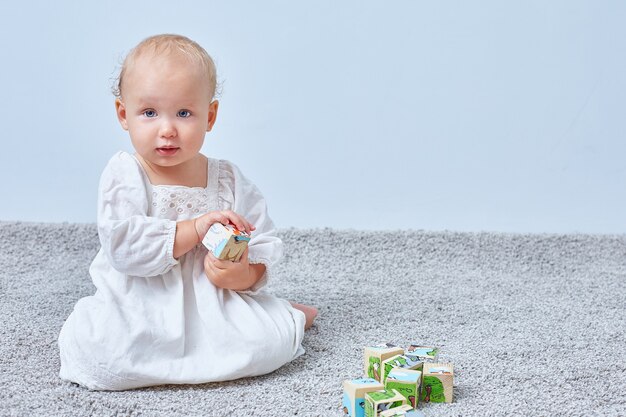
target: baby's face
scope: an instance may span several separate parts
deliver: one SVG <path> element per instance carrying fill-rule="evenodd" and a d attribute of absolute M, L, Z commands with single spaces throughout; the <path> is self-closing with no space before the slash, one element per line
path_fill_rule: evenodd
<path fill-rule="evenodd" d="M 217 101 L 211 101 L 208 76 L 204 74 L 200 66 L 189 62 L 186 57 L 174 53 L 164 57 L 144 56 L 138 57 L 127 70 L 123 82 L 121 99 L 116 101 L 117 114 L 123 128 L 129 131 L 130 137 L 135 150 L 147 162 L 158 166 L 169 167 L 183 164 L 191 160 L 199 154 L 206 132 L 211 130 L 217 113 Z"/>

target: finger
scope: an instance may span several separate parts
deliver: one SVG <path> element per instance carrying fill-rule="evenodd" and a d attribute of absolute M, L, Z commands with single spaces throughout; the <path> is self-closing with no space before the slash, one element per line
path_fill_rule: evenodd
<path fill-rule="evenodd" d="M 231 221 L 236 228 L 241 231 L 245 231 L 247 234 L 251 230 L 248 222 L 241 216 L 234 212 L 229 210 L 227 213 L 228 216 Z"/>
<path fill-rule="evenodd" d="M 242 216 L 235 213 L 235 214 L 239 219 L 239 220 L 242 225 L 243 226 L 239 228 L 239 230 L 244 231 L 249 234 L 252 230 L 252 226 L 250 222 L 249 222 Z"/>
<path fill-rule="evenodd" d="M 219 212 L 215 212 L 214 215 L 214 222 L 218 222 L 223 224 L 226 225 L 230 223 L 230 219 L 227 213 L 223 211 Z"/>
<path fill-rule="evenodd" d="M 250 222 L 246 221 L 247 228 L 246 230 L 248 234 L 251 234 L 252 231 L 255 230 L 254 224 L 253 226 Z"/>
<path fill-rule="evenodd" d="M 243 230 L 247 233 L 250 234 L 256 228 L 248 221 L 242 216 L 238 216 L 241 218 L 241 222 L 245 225 L 244 228 L 239 230 Z"/>
<path fill-rule="evenodd" d="M 219 268 L 219 263 L 222 261 L 217 258 L 214 255 L 210 250 L 206 255 L 205 260 L 205 265 L 208 265 L 210 268 L 215 269 L 221 269 L 223 268 Z"/>
<path fill-rule="evenodd" d="M 207 224 L 206 228 L 207 232 L 214 223 L 229 224 L 229 220 L 227 216 L 222 212 L 214 211 L 215 212 L 210 212 L 204 215 L 204 220 Z"/>
<path fill-rule="evenodd" d="M 219 280 L 223 278 L 227 273 L 227 268 L 220 267 L 225 264 L 223 263 L 232 264 L 232 262 L 228 261 L 223 261 L 216 258 L 212 258 L 216 260 L 214 261 L 209 261 L 208 269 L 214 278 Z"/>
<path fill-rule="evenodd" d="M 223 260 L 216 257 L 215 256 L 210 250 L 207 255 L 212 266 L 217 270 L 223 270 L 228 268 L 232 262 L 227 260 Z"/>
<path fill-rule="evenodd" d="M 210 281 L 216 285 L 216 282 L 221 282 L 223 275 L 223 271 L 216 267 L 208 256 L 205 260 L 205 274 Z"/>

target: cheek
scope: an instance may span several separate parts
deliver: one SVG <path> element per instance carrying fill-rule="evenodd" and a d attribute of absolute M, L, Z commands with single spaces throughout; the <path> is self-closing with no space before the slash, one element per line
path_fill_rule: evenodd
<path fill-rule="evenodd" d="M 150 133 L 150 129 L 148 129 L 144 126 L 136 125 L 131 124 L 128 129 L 131 140 L 136 146 L 140 146 L 143 144 L 147 144 L 151 139 L 153 135 Z"/>
<path fill-rule="evenodd" d="M 135 122 L 137 121 L 133 122 L 129 122 L 129 132 L 133 135 L 137 137 L 145 136 L 149 134 L 151 130 L 149 126 L 148 127 L 145 123 Z"/>
<path fill-rule="evenodd" d="M 191 137 L 195 140 L 199 140 L 204 139 L 204 137 L 206 133 L 206 124 L 200 123 L 194 123 L 193 125 L 184 127 L 185 136 L 190 137 Z"/>

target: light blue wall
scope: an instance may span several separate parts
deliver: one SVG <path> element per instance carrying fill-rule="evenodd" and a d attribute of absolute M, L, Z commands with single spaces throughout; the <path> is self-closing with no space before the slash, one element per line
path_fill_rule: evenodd
<path fill-rule="evenodd" d="M 0 29 L 2 96 L 0 114 L 3 146 L 0 165 L 4 185 L 0 220 L 94 222 L 97 185 L 101 170 L 116 149 L 132 150 L 125 132 L 117 124 L 109 86 L 123 54 L 144 37 L 163 32 L 182 33 L 200 42 L 215 58 L 223 88 L 218 124 L 205 143 L 206 155 L 234 160 L 266 195 L 277 226 L 377 229 L 401 228 L 476 231 L 626 233 L 626 1 L 406 1 L 226 2 L 192 1 L 66 1 L 1 2 Z"/>

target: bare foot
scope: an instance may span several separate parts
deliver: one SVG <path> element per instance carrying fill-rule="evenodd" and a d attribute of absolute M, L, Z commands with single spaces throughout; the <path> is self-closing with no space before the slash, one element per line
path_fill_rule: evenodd
<path fill-rule="evenodd" d="M 295 302 L 289 302 L 293 307 L 301 311 L 305 314 L 305 330 L 308 330 L 312 325 L 319 311 L 314 307 L 306 305 L 294 303 Z"/>

